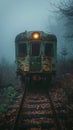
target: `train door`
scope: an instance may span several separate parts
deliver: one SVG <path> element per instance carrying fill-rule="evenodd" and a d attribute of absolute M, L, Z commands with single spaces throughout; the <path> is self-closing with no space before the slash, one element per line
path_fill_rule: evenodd
<path fill-rule="evenodd" d="M 31 48 L 31 53 L 30 51 L 31 55 L 31 60 L 30 67 L 31 71 L 40 71 L 41 69 L 41 43 L 39 42 L 32 42 L 31 44 L 30 42 Z"/>

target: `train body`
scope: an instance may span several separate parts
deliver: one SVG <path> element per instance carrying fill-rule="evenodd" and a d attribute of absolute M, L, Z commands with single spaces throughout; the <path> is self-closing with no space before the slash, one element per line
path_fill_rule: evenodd
<path fill-rule="evenodd" d="M 17 71 L 16 71 L 18 76 L 19 74 L 20 76 L 22 81 L 26 81 L 26 80 L 30 81 L 35 80 L 41 80 L 41 81 L 45 80 L 50 81 L 51 79 L 51 78 L 56 71 L 57 52 L 57 39 L 55 35 L 43 32 L 44 31 L 28 31 L 30 32 L 25 31 L 25 32 L 18 34 L 15 39 L 15 49 L 16 59 Z"/>

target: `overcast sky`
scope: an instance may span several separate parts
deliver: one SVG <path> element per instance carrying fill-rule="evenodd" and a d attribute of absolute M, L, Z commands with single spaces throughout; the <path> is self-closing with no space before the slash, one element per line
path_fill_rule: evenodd
<path fill-rule="evenodd" d="M 16 35 L 21 32 L 24 32 L 25 30 L 29 31 L 30 30 L 40 30 L 53 33 L 57 35 L 58 34 L 58 30 L 57 25 L 56 13 L 52 13 L 49 11 L 53 8 L 52 7 L 49 3 L 49 0 L 0 0 L 0 58 L 5 57 L 6 59 L 14 61 L 15 59 L 15 43 L 14 43 Z"/>

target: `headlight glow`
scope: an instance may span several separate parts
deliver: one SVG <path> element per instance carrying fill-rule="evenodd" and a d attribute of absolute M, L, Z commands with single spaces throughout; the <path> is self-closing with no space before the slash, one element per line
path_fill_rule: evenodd
<path fill-rule="evenodd" d="M 38 32 L 34 32 L 36 33 L 33 33 L 33 37 L 34 39 L 38 39 L 40 36 Z"/>

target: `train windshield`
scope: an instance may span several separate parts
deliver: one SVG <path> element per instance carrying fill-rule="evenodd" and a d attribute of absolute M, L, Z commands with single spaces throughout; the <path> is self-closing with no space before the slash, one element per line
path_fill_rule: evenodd
<path fill-rule="evenodd" d="M 46 43 L 45 46 L 45 52 L 44 52 L 46 56 L 53 56 L 53 44 L 50 44 Z"/>
<path fill-rule="evenodd" d="M 27 47 L 25 43 L 23 44 L 19 44 L 18 47 L 18 56 L 23 57 L 27 55 Z"/>
<path fill-rule="evenodd" d="M 40 44 L 38 43 L 31 43 L 32 45 L 32 56 L 39 56 L 40 54 Z"/>

